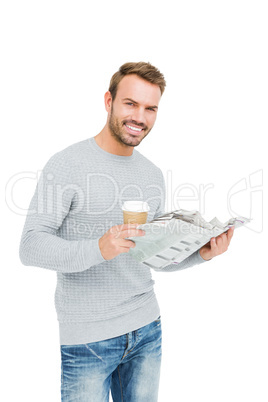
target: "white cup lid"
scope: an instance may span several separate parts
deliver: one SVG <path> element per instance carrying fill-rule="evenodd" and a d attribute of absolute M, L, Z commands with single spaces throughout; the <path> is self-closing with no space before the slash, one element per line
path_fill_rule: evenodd
<path fill-rule="evenodd" d="M 142 201 L 138 201 L 134 200 L 136 201 L 125 201 L 122 207 L 122 210 L 126 211 L 137 212 L 147 212 L 151 209 L 150 208 L 147 202 Z"/>

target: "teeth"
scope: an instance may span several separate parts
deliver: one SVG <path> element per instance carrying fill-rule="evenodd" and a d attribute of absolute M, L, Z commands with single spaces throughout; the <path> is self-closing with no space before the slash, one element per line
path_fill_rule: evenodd
<path fill-rule="evenodd" d="M 141 129 L 127 125 L 127 127 L 131 129 L 131 130 L 138 131 L 142 131 L 142 129 Z"/>

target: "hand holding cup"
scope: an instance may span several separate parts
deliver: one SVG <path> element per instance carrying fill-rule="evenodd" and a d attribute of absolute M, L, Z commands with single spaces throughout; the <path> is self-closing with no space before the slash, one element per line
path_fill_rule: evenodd
<path fill-rule="evenodd" d="M 110 260 L 114 258 L 120 254 L 129 252 L 129 249 L 135 247 L 135 243 L 131 240 L 125 239 L 128 237 L 141 236 L 145 235 L 145 231 L 140 229 L 136 229 L 139 223 L 134 224 L 128 224 L 116 225 L 110 228 L 99 240 L 99 247 L 102 255 L 105 260 Z"/>

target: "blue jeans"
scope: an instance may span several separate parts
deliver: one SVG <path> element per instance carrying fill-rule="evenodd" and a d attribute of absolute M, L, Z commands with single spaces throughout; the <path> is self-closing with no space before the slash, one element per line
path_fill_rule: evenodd
<path fill-rule="evenodd" d="M 62 402 L 108 402 L 110 389 L 114 402 L 157 402 L 158 396 L 162 350 L 162 340 L 161 315 L 158 319 L 136 330 L 120 336 L 102 341 L 76 345 L 61 345 L 61 390 Z"/>

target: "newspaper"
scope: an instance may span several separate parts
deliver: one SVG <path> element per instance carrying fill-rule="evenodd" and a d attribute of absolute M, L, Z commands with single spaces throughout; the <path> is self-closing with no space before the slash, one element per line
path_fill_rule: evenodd
<path fill-rule="evenodd" d="M 163 215 L 145 224 L 139 225 L 138 228 L 143 230 L 147 233 L 141 237 L 137 236 L 127 238 L 134 241 L 136 245 L 134 248 L 130 248 L 129 253 L 133 258 L 147 266 L 156 270 L 159 270 L 170 264 L 176 263 L 180 263 L 204 245 L 209 242 L 212 237 L 215 237 L 226 231 L 233 226 L 237 228 L 251 221 L 250 219 L 241 216 L 229 219 L 226 223 L 221 223 L 216 217 L 209 222 L 204 219 L 198 211 L 189 211 L 180 209 Z"/>

